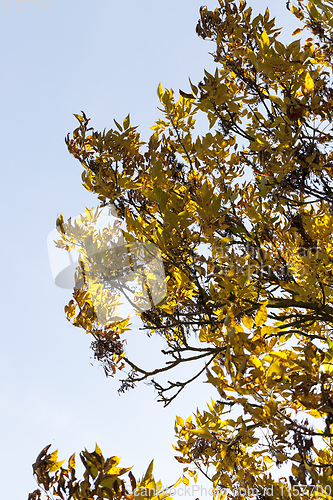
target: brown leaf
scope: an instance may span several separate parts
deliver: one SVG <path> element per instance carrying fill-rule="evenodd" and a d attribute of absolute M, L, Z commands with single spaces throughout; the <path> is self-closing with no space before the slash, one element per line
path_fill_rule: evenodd
<path fill-rule="evenodd" d="M 179 91 L 180 95 L 184 98 L 191 99 L 195 99 L 194 95 L 192 93 L 190 94 L 183 92 L 180 88 Z"/>

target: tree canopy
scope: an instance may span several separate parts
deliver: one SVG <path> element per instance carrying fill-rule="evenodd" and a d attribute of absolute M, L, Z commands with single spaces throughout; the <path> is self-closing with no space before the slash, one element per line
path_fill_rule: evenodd
<path fill-rule="evenodd" d="M 78 286 L 65 310 L 68 320 L 92 334 L 94 355 L 112 377 L 119 369 L 124 375 L 120 391 L 131 388 L 141 381 L 150 380 L 164 405 L 169 404 L 184 388 L 204 373 L 219 395 L 203 410 L 176 418 L 178 460 L 195 479 L 200 471 L 211 480 L 221 498 L 333 498 L 333 332 L 333 153 L 331 149 L 333 113 L 332 60 L 333 2 L 329 0 L 287 1 L 286 7 L 295 17 L 299 26 L 292 34 L 297 38 L 286 46 L 268 10 L 255 16 L 245 0 L 220 0 L 214 11 L 201 6 L 197 35 L 215 43 L 214 61 L 217 67 L 214 75 L 205 71 L 203 80 L 175 97 L 174 91 L 158 87 L 161 115 L 146 144 L 128 118 L 108 131 L 95 132 L 85 114 L 76 115 L 78 126 L 66 140 L 69 152 L 83 164 L 83 187 L 97 195 L 101 207 L 114 206 L 119 219 L 126 223 L 126 230 L 111 226 L 104 236 L 89 229 L 93 214 L 89 211 L 80 225 L 58 218 L 59 246 L 77 246 L 81 251 L 81 264 L 77 276 Z M 109 270 L 120 240 L 133 261 L 138 258 L 138 244 L 158 249 L 163 264 L 167 294 L 159 302 L 138 311 L 147 334 L 164 338 L 166 363 L 149 371 L 128 358 L 125 348 L 126 329 L 130 328 L 130 319 L 112 321 L 120 292 L 137 278 L 140 286 L 132 304 L 161 291 L 161 280 L 138 273 L 128 284 Z M 87 467 L 85 482 L 110 475 L 108 488 L 54 491 L 61 499 L 112 498 L 120 494 L 121 484 L 112 473 L 113 461 L 107 471 L 97 449 L 95 469 Z M 184 365 L 196 366 L 191 377 L 179 381 L 172 377 L 174 368 Z M 196 114 L 207 115 L 209 129 L 205 135 L 195 136 Z M 71 474 L 71 464 L 66 472 L 59 465 L 55 485 Z M 87 237 L 95 250 L 87 253 L 81 241 Z M 171 381 L 164 385 L 158 375 L 168 372 Z M 97 312 L 97 306 L 106 309 L 103 322 Z M 57 460 L 43 463 L 46 471 Z M 35 467 L 39 483 L 47 485 Z"/>

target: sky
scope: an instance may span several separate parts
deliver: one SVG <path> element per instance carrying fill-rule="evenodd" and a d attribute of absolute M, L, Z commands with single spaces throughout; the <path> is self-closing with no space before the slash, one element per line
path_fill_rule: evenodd
<path fill-rule="evenodd" d="M 42 1 L 5 0 L 0 3 L 1 70 L 0 89 L 1 133 L 1 253 L 2 257 L 0 379 L 0 455 L 1 497 L 10 500 L 25 499 L 36 487 L 31 466 L 41 449 L 48 444 L 59 451 L 59 458 L 66 459 L 85 448 L 92 451 L 97 441 L 105 456 L 122 456 L 122 466 L 134 466 L 134 475 L 140 477 L 145 471 L 151 459 L 155 457 L 155 477 L 168 486 L 181 475 L 182 467 L 173 457 L 175 415 L 186 417 L 216 394 L 212 388 L 200 380 L 166 409 L 158 402 L 151 386 L 142 385 L 120 397 L 117 392 L 119 381 L 105 378 L 103 369 L 92 358 L 90 340 L 84 331 L 69 325 L 62 310 L 71 297 L 71 291 L 56 287 L 52 277 L 46 243 L 48 234 L 54 229 L 56 216 L 63 211 L 65 220 L 97 205 L 97 199 L 81 186 L 81 166 L 67 151 L 64 139 L 78 124 L 73 114 L 84 110 L 96 130 L 113 127 L 113 118 L 120 122 L 130 113 L 132 125 L 138 125 L 144 139 L 149 138 L 149 128 L 159 116 L 156 90 L 160 81 L 164 87 L 189 91 L 188 77 L 196 84 L 203 78 L 203 70 L 213 71 L 216 67 L 209 53 L 215 46 L 196 37 L 195 28 L 199 15 L 200 0 L 143 0 L 139 2 L 132 0 L 56 0 Z M 129 335 L 129 353 L 151 366 L 160 362 L 161 340 L 148 338 L 135 327 Z M 277 16 L 277 25 L 293 31 L 297 26 L 295 18 L 285 10 L 285 2 L 249 1 L 256 12 L 264 12 L 267 2 L 272 13 Z M 216 0 L 210 0 L 209 8 L 217 7 Z"/>

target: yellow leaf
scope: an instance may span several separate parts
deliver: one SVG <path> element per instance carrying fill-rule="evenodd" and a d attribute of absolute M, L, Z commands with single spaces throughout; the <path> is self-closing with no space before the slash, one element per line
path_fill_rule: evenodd
<path fill-rule="evenodd" d="M 187 486 L 189 486 L 189 482 L 188 478 L 185 477 L 187 476 L 183 476 L 182 478 L 182 482 Z"/>
<path fill-rule="evenodd" d="M 52 462 L 56 462 L 58 457 L 58 450 L 56 450 L 49 455 L 49 460 Z"/>
<path fill-rule="evenodd" d="M 262 336 L 265 335 L 271 335 L 273 333 L 278 329 L 272 326 L 263 326 L 261 330 L 261 334 Z"/>
<path fill-rule="evenodd" d="M 49 472 L 54 472 L 58 470 L 62 465 L 65 461 L 66 460 L 62 460 L 62 461 L 57 462 L 52 465 L 49 470 Z"/>
<path fill-rule="evenodd" d="M 306 90 L 309 91 L 313 90 L 314 86 L 314 83 L 312 78 L 308 71 L 305 78 L 305 80 L 304 85 Z"/>
<path fill-rule="evenodd" d="M 163 94 L 163 89 L 161 83 L 159 83 L 157 90 L 157 94 L 160 99 L 161 99 L 161 98 Z"/>
<path fill-rule="evenodd" d="M 191 426 L 192 424 L 192 418 L 190 415 L 185 421 L 185 426 Z"/>
<path fill-rule="evenodd" d="M 95 453 L 96 453 L 100 456 L 102 457 L 102 453 L 101 450 L 97 444 L 96 442 L 95 449 Z"/>
<path fill-rule="evenodd" d="M 174 484 L 173 486 L 174 488 L 178 486 L 181 482 L 181 478 L 179 478 Z"/>
<path fill-rule="evenodd" d="M 267 371 L 267 372 L 266 376 L 269 377 L 275 376 L 276 377 L 280 377 L 283 372 L 281 364 L 279 361 L 280 360 L 277 360 L 273 362 Z"/>
<path fill-rule="evenodd" d="M 312 416 L 316 418 L 320 418 L 321 416 L 320 412 L 316 411 L 318 410 L 312 409 L 309 411 L 307 412 Z"/>
<path fill-rule="evenodd" d="M 251 356 L 249 361 L 253 363 L 253 365 L 257 368 L 262 368 L 262 362 L 255 356 Z"/>
<path fill-rule="evenodd" d="M 292 472 L 295 477 L 298 477 L 299 469 L 295 464 L 292 464 Z"/>
<path fill-rule="evenodd" d="M 265 47 L 269 47 L 270 43 L 269 38 L 267 34 L 266 30 L 264 30 L 261 37 L 262 45 Z"/>
<path fill-rule="evenodd" d="M 252 329 L 254 323 L 252 318 L 250 317 L 244 316 L 242 319 L 242 321 L 245 327 L 249 329 Z"/>
<path fill-rule="evenodd" d="M 225 473 L 220 476 L 220 481 L 221 485 L 225 488 L 232 488 L 233 485 L 232 484 L 231 478 L 226 474 Z"/>
<path fill-rule="evenodd" d="M 184 427 L 184 422 L 183 418 L 182 418 L 178 416 L 176 416 L 176 424 L 182 427 Z"/>
<path fill-rule="evenodd" d="M 263 304 L 262 304 L 257 312 L 255 316 L 255 320 L 256 326 L 260 326 L 264 324 L 266 322 L 267 318 L 267 310 L 266 306 L 267 302 Z"/>
<path fill-rule="evenodd" d="M 201 428 L 199 429 L 195 429 L 188 431 L 191 432 L 193 434 L 198 435 L 203 438 L 205 439 L 212 440 L 216 440 L 216 439 L 207 429 Z"/>

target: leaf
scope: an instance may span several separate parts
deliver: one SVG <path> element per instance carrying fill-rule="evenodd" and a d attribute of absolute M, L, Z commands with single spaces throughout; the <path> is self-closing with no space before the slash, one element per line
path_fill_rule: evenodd
<path fill-rule="evenodd" d="M 255 320 L 256 326 L 260 326 L 264 324 L 266 322 L 267 318 L 267 310 L 266 306 L 267 302 L 263 304 L 262 304 L 257 312 L 255 316 Z"/>
<path fill-rule="evenodd" d="M 192 429 L 188 431 L 192 434 L 193 434 L 197 435 L 205 439 L 212 440 L 214 440 L 215 442 L 216 438 L 206 429 L 202 428 L 198 429 Z"/>
<path fill-rule="evenodd" d="M 95 447 L 95 453 L 96 453 L 101 457 L 103 456 L 101 450 L 97 444 L 96 442 Z"/>
<path fill-rule="evenodd" d="M 188 94 L 190 93 L 186 93 L 180 89 L 179 88 L 179 92 L 182 97 L 188 99 L 195 99 L 194 95 L 192 93 Z"/>
<path fill-rule="evenodd" d="M 233 485 L 231 479 L 228 474 L 224 473 L 222 475 L 221 473 L 220 480 L 221 486 L 224 488 L 228 488 L 232 489 Z"/>
<path fill-rule="evenodd" d="M 194 92 L 196 96 L 198 93 L 198 87 L 196 86 L 192 83 L 190 77 L 189 79 L 190 84 L 192 91 L 193 92 Z"/>
<path fill-rule="evenodd" d="M 277 360 L 273 362 L 267 371 L 266 375 L 267 377 L 268 378 L 273 376 L 278 377 L 283 373 L 282 366 L 279 360 Z"/>
<path fill-rule="evenodd" d="M 228 447 L 222 449 L 221 454 L 223 461 L 223 465 L 225 470 L 229 471 L 233 471 L 236 459 L 236 452 Z"/>
<path fill-rule="evenodd" d="M 121 133 L 123 130 L 120 124 L 114 119 L 113 122 L 114 120 L 115 124 Z"/>
<path fill-rule="evenodd" d="M 124 118 L 123 125 L 123 129 L 126 130 L 129 128 L 130 124 L 130 116 L 129 113 L 125 119 Z"/>
<path fill-rule="evenodd" d="M 64 460 L 61 461 L 53 463 L 54 464 L 50 467 L 49 472 L 54 472 L 58 470 L 63 464 L 66 461 Z"/>
<path fill-rule="evenodd" d="M 269 38 L 265 29 L 264 30 L 261 37 L 262 46 L 266 48 L 268 48 L 270 44 L 270 42 Z"/>
<path fill-rule="evenodd" d="M 163 89 L 161 83 L 159 83 L 157 90 L 157 94 L 160 99 L 162 98 L 163 94 Z"/>
<path fill-rule="evenodd" d="M 283 462 L 287 460 L 288 460 L 288 456 L 280 452 L 277 452 L 276 455 L 276 457 L 279 462 Z"/>
<path fill-rule="evenodd" d="M 184 422 L 183 418 L 182 418 L 178 416 L 176 416 L 176 421 L 177 425 L 182 426 L 180 427 L 184 427 Z"/>
<path fill-rule="evenodd" d="M 83 117 L 82 116 L 77 114 L 73 114 L 78 120 L 81 124 L 83 121 Z"/>
<path fill-rule="evenodd" d="M 154 461 L 155 460 L 152 460 L 149 465 L 145 474 L 142 481 L 143 484 L 147 482 L 152 476 Z"/>
<path fill-rule="evenodd" d="M 104 475 L 99 479 L 97 484 L 100 486 L 105 487 L 112 489 L 114 485 L 117 480 L 117 477 L 111 477 L 108 475 Z"/>
<path fill-rule="evenodd" d="M 74 469 L 75 469 L 76 463 L 75 458 L 75 454 L 74 454 L 72 455 L 71 455 L 68 461 L 68 467 Z"/>
<path fill-rule="evenodd" d="M 187 486 L 189 486 L 189 480 L 186 476 L 182 476 L 182 482 Z"/>
<path fill-rule="evenodd" d="M 251 317 L 243 316 L 242 321 L 245 327 L 251 330 L 253 326 L 254 322 L 252 318 Z"/>
<path fill-rule="evenodd" d="M 305 81 L 304 84 L 305 88 L 309 93 L 314 87 L 314 83 L 310 74 L 307 72 L 305 77 Z"/>

